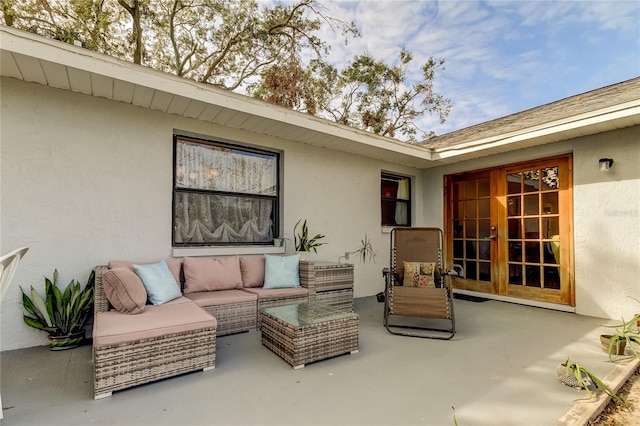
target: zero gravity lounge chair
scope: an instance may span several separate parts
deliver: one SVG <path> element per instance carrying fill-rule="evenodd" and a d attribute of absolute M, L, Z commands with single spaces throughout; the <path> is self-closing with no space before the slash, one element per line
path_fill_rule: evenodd
<path fill-rule="evenodd" d="M 449 340 L 455 335 L 455 320 L 450 275 L 458 275 L 454 272 L 448 273 L 443 271 L 444 263 L 442 251 L 443 233 L 439 228 L 394 228 L 391 233 L 390 267 L 383 270 L 385 278 L 385 291 L 384 324 L 388 331 L 393 334 Z"/>

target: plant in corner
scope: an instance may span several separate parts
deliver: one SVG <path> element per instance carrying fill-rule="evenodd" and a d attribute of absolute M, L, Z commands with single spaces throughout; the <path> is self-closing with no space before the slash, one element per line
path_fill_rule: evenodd
<path fill-rule="evenodd" d="M 23 305 L 26 312 L 23 317 L 25 323 L 29 326 L 49 333 L 49 346 L 51 350 L 60 350 L 73 348 L 81 344 L 84 338 L 84 326 L 93 308 L 94 290 L 94 271 L 90 274 L 87 284 L 83 290 L 78 281 L 72 279 L 64 291 L 60 290 L 57 285 L 58 272 L 56 268 L 53 274 L 53 282 L 45 276 L 45 294 L 44 299 L 32 286 L 28 295 L 21 287 L 23 295 Z"/>
<path fill-rule="evenodd" d="M 321 234 L 317 234 L 310 238 L 306 219 L 302 224 L 298 233 L 298 227 L 302 219 L 300 219 L 294 226 L 293 230 L 294 236 L 294 240 L 295 250 L 301 252 L 308 252 L 312 251 L 317 253 L 317 247 L 318 247 L 327 243 L 320 242 L 318 241 L 326 237 Z"/>
<path fill-rule="evenodd" d="M 343 259 L 348 260 L 351 255 L 356 255 L 359 259 L 360 263 L 366 263 L 369 261 L 373 261 L 375 264 L 375 258 L 376 254 L 371 243 L 366 234 L 365 233 L 365 237 L 361 241 L 359 247 L 352 251 L 345 252 L 344 256 L 340 256 L 338 260 L 338 264 Z"/>
<path fill-rule="evenodd" d="M 612 355 L 623 355 L 625 352 L 625 348 L 628 347 L 633 353 L 636 358 L 640 358 L 640 355 L 635 346 L 640 344 L 640 330 L 637 325 L 638 319 L 638 315 L 626 322 L 623 319 L 621 324 L 608 327 L 615 328 L 616 332 L 610 335 L 604 334 L 600 336 L 601 342 L 603 346 L 603 350 L 609 354 L 609 359 L 612 360 Z"/>

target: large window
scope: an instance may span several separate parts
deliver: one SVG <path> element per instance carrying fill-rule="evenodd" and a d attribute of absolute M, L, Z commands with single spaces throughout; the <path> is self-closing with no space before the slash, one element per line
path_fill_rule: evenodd
<path fill-rule="evenodd" d="M 410 181 L 410 177 L 397 175 L 385 172 L 381 172 L 381 222 L 382 226 L 411 226 L 411 201 L 410 196 L 411 192 Z"/>
<path fill-rule="evenodd" d="M 174 142 L 173 240 L 173 246 L 205 246 L 239 244 L 271 244 L 277 232 L 279 205 L 279 153 L 175 135 Z"/>

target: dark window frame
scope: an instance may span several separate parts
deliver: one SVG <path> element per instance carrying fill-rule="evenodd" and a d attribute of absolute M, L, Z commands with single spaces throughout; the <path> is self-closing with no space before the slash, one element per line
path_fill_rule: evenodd
<path fill-rule="evenodd" d="M 391 172 L 381 171 L 381 226 L 392 227 L 411 227 L 412 221 L 412 177 Z M 395 217 L 395 211 L 398 203 L 406 205 L 407 224 L 397 224 L 394 218 L 393 222 L 387 218 L 391 216 Z M 407 199 L 403 199 L 397 198 L 397 189 L 399 182 L 407 179 L 408 187 Z M 393 214 L 389 207 L 392 206 Z"/>
<path fill-rule="evenodd" d="M 278 237 L 280 228 L 281 214 L 281 189 L 282 181 L 281 170 L 282 152 L 241 144 L 221 139 L 211 139 L 177 133 L 173 134 L 173 154 L 172 165 L 173 169 L 172 186 L 172 228 L 171 237 L 172 247 L 177 248 L 210 247 L 241 246 L 273 246 L 273 239 L 269 241 L 225 242 L 176 242 L 176 212 L 177 194 L 190 193 L 208 195 L 231 196 L 264 200 L 271 200 L 273 204 L 273 222 L 270 229 L 274 239 Z M 256 154 L 275 158 L 276 168 L 276 195 L 253 194 L 249 193 L 187 188 L 178 187 L 177 180 L 177 148 L 180 141 L 190 143 L 223 148 L 249 154 Z"/>

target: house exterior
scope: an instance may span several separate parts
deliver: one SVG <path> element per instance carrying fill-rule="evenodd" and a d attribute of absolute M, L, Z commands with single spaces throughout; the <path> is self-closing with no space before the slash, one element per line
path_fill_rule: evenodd
<path fill-rule="evenodd" d="M 175 256 L 258 253 L 292 253 L 292 244 L 279 248 L 268 242 L 278 234 L 292 239 L 294 223 L 305 218 L 312 233 L 324 233 L 327 244 L 319 248 L 315 259 L 335 262 L 367 235 L 378 254 L 376 263 L 355 264 L 355 297 L 371 296 L 385 288 L 380 269 L 388 264 L 390 232 L 395 223 L 444 228 L 448 257 L 466 267 L 467 277 L 456 281 L 456 291 L 564 310 L 597 317 L 617 319 L 639 311 L 640 286 L 640 78 L 582 95 L 586 102 L 569 99 L 412 145 L 333 123 L 7 27 L 0 27 L 1 79 L 0 116 L 0 253 L 22 246 L 30 246 L 2 303 L 2 351 L 44 344 L 47 337 L 23 324 L 20 286 L 40 288 L 57 267 L 62 285 L 74 278 L 84 283 L 93 267 L 114 259 L 149 261 Z M 224 152 L 240 156 L 242 164 L 269 168 L 268 179 L 242 189 L 217 188 L 215 197 L 240 199 L 261 211 L 268 207 L 268 226 L 246 220 L 242 232 L 190 217 L 209 192 L 215 168 L 198 169 L 188 158 L 209 158 L 217 162 Z M 615 160 L 607 173 L 599 170 L 599 158 Z M 242 238 L 260 243 L 236 243 Z M 473 194 L 459 190 L 474 187 Z"/>

